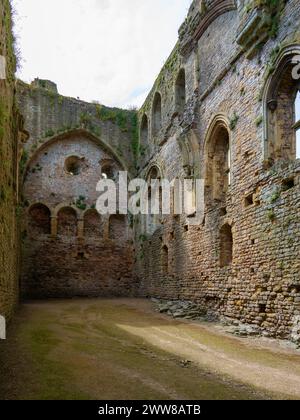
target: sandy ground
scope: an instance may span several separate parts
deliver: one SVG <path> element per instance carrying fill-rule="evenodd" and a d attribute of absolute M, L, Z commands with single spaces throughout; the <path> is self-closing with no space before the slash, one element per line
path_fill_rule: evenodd
<path fill-rule="evenodd" d="M 213 324 L 198 324 L 185 321 L 177 321 L 154 311 L 154 305 L 148 300 L 124 299 L 109 300 L 95 299 L 78 299 L 54 301 L 34 302 L 23 304 L 9 331 L 9 339 L 0 343 L 0 399 L 120 399 L 124 400 L 137 399 L 196 399 L 300 399 L 300 351 L 281 348 L 276 342 L 254 339 L 241 339 L 229 335 Z"/>

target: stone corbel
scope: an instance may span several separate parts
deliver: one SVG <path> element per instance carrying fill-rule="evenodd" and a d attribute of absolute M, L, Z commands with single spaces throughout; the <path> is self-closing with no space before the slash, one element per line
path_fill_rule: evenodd
<path fill-rule="evenodd" d="M 272 99 L 268 101 L 267 104 L 269 110 L 273 112 L 276 111 L 278 104 L 277 100 L 276 99 Z"/>

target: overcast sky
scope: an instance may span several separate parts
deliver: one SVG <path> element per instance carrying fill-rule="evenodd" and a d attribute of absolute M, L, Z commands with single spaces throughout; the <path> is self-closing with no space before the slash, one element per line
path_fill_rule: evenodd
<path fill-rule="evenodd" d="M 18 45 L 21 52 L 21 68 L 18 73 L 18 77 L 27 82 L 31 82 L 35 77 L 49 79 L 57 83 L 59 92 L 64 95 L 78 97 L 87 101 L 95 100 L 107 105 L 125 107 L 140 106 L 151 88 L 163 64 L 172 50 L 177 40 L 179 27 L 186 16 L 191 0 L 21 0 L 12 0 L 17 13 L 15 20 L 15 31 L 18 36 Z"/>

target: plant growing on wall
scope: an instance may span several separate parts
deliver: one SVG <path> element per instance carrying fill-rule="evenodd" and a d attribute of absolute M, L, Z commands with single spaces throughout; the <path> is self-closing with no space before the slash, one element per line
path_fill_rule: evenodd
<path fill-rule="evenodd" d="M 235 111 L 231 119 L 230 120 L 230 129 L 233 130 L 236 128 L 239 118 L 239 117 Z"/>
<path fill-rule="evenodd" d="M 86 198 L 87 197 L 82 196 L 78 196 L 80 197 L 76 200 L 75 204 L 77 208 L 83 211 L 86 210 L 87 206 L 86 202 L 85 204 Z"/>

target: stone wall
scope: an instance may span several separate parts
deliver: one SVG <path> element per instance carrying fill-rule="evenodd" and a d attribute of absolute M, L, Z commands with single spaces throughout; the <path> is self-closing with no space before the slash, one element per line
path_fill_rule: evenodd
<path fill-rule="evenodd" d="M 6 0 L 0 2 L 0 55 L 6 59 L 6 80 L 0 80 L 0 265 L 1 269 L 0 274 L 0 314 L 10 318 L 16 305 L 18 297 L 18 231 L 17 226 L 18 206 L 18 185 L 17 172 L 18 138 L 18 128 L 20 121 L 16 111 L 14 93 L 15 85 L 14 87 L 15 58 L 13 47 L 13 39 L 11 29 L 11 14 L 9 2 Z"/>
<path fill-rule="evenodd" d="M 145 178 L 154 165 L 160 169 L 160 176 L 171 180 L 177 177 L 200 178 L 205 180 L 205 218 L 196 226 L 190 217 L 161 216 L 161 222 L 154 233 L 147 230 L 148 223 L 142 217 L 136 220 L 136 238 L 138 253 L 136 269 L 142 280 L 142 295 L 165 299 L 194 300 L 210 314 L 225 317 L 233 322 L 255 324 L 264 335 L 299 339 L 300 293 L 300 239 L 299 235 L 300 163 L 294 155 L 286 159 L 283 148 L 277 160 L 270 160 L 267 152 L 272 136 L 283 135 L 266 127 L 273 122 L 268 114 L 273 112 L 265 94 L 284 58 L 292 51 L 299 51 L 300 45 L 299 21 L 300 9 L 298 1 L 291 0 L 271 6 L 271 2 L 229 1 L 193 2 L 189 16 L 180 30 L 179 42 L 162 71 L 139 114 L 140 124 L 147 114 L 149 128 L 147 144 L 141 144 L 140 175 Z M 162 104 L 161 128 L 157 138 L 151 134 L 153 102 L 156 92 L 160 92 Z M 176 79 L 183 68 L 185 73 L 185 110 L 178 109 L 176 97 Z M 219 134 L 222 130 L 228 133 L 230 147 L 228 151 L 216 148 L 219 141 L 224 143 Z M 228 173 L 226 152 L 231 157 L 230 184 L 226 186 Z M 219 182 L 226 195 L 213 195 Z M 287 125 L 288 112 L 280 114 L 285 120 L 281 127 Z M 292 100 L 295 83 L 291 88 L 289 110 Z M 293 123 L 289 120 L 289 138 Z M 166 271 L 166 254 L 169 262 Z"/>
<path fill-rule="evenodd" d="M 300 340 L 299 215 L 300 163 L 296 156 L 293 102 L 298 85 L 290 76 L 292 57 L 300 52 L 299 2 L 295 0 L 273 2 L 265 0 L 194 0 L 179 33 L 179 39 L 137 116 L 135 112 L 112 109 L 59 95 L 55 84 L 46 80 L 36 80 L 30 86 L 20 82 L 18 86 L 20 107 L 25 118 L 30 137 L 22 157 L 24 224 L 23 228 L 24 250 L 22 285 L 25 297 L 134 295 L 149 296 L 163 299 L 195 301 L 200 312 L 216 317 L 222 317 L 234 323 L 251 324 L 264 335 Z M 94 210 L 96 197 L 95 184 L 102 173 L 111 178 L 118 169 L 128 169 L 131 176 L 137 175 L 147 180 L 155 178 L 177 178 L 204 179 L 205 214 L 200 220 L 197 214 L 141 217 L 125 220 L 118 216 L 100 219 Z"/>
<path fill-rule="evenodd" d="M 99 194 L 96 190 L 97 183 L 101 178 L 117 179 L 119 171 L 129 171 L 130 175 L 135 169 L 136 112 L 110 109 L 97 104 L 88 104 L 78 100 L 60 96 L 54 83 L 37 79 L 29 86 L 19 82 L 18 87 L 19 106 L 25 119 L 25 126 L 30 135 L 23 152 L 22 185 L 23 223 L 22 227 L 23 247 L 23 258 L 21 282 L 23 298 L 91 296 L 130 296 L 136 293 L 137 285 L 133 278 L 132 271 L 134 258 L 132 233 L 129 218 L 120 216 L 100 216 L 95 209 Z"/>
<path fill-rule="evenodd" d="M 108 148 L 113 151 L 117 158 L 131 174 L 135 169 L 135 156 L 138 139 L 137 136 L 137 129 L 136 112 L 106 107 L 98 103 L 89 104 L 78 99 L 61 96 L 58 92 L 55 84 L 50 81 L 37 79 L 29 85 L 19 81 L 17 86 L 19 107 L 26 120 L 26 128 L 31 135 L 25 146 L 25 153 L 24 160 L 26 164 L 31 156 L 42 146 L 50 140 L 60 135 L 74 130 L 83 129 L 101 141 Z"/>
<path fill-rule="evenodd" d="M 74 237 L 70 238 L 61 236 L 54 239 L 48 236 L 40 236 L 39 239 L 32 239 L 26 243 L 24 250 L 24 257 L 22 283 L 22 292 L 24 298 L 38 298 L 107 297 L 123 297 L 136 295 L 137 285 L 132 278 L 133 251 L 130 245 L 126 246 L 119 242 L 108 239 L 96 239 L 84 241 Z"/>

